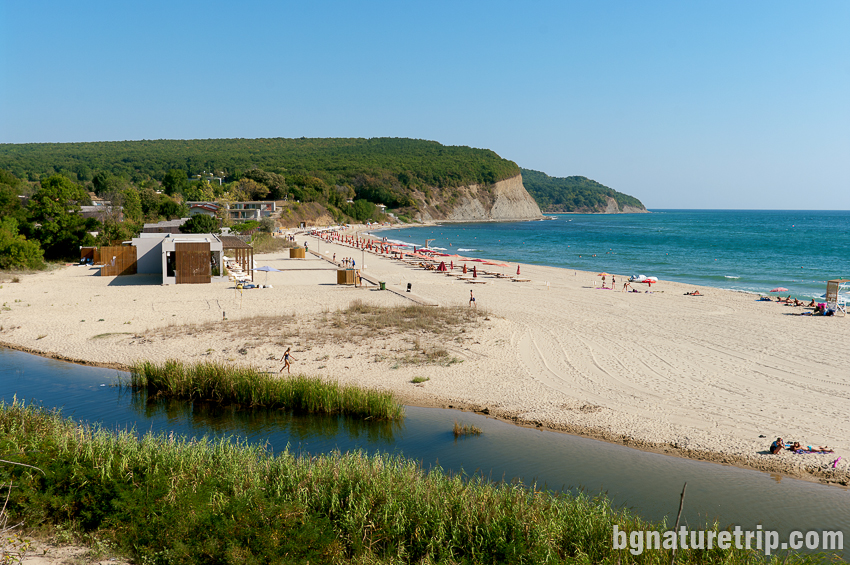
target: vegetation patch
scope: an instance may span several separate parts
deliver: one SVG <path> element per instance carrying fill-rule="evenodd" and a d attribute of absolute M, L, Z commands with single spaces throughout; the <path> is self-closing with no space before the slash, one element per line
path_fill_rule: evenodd
<path fill-rule="evenodd" d="M 95 335 L 90 339 L 101 339 L 114 336 L 127 335 L 134 335 L 130 332 L 109 332 Z M 125 324 L 127 323 L 129 322 L 125 322 Z"/>
<path fill-rule="evenodd" d="M 426 473 L 419 464 L 399 456 L 352 453 L 299 457 L 288 450 L 274 456 L 263 448 L 230 438 L 193 440 L 149 434 L 140 438 L 132 432 L 115 432 L 78 423 L 43 410 L 17 403 L 0 405 L 0 446 L 5 458 L 44 469 L 44 474 L 26 467 L 0 467 L 0 481 L 16 485 L 7 507 L 11 520 L 46 529 L 51 525 L 103 540 L 140 563 L 370 563 L 377 564 L 404 563 L 562 563 L 663 565 L 672 562 L 669 550 L 647 550 L 637 556 L 611 545 L 614 524 L 628 536 L 631 531 L 669 530 L 665 525 L 647 523 L 623 509 L 614 509 L 605 497 L 571 496 L 505 483 L 491 483 L 478 476 L 451 475 L 437 468 Z M 752 564 L 768 562 L 760 552 L 734 549 L 680 550 L 675 558 L 678 564 Z M 781 563 L 822 562 L 826 558 L 791 553 Z"/>
<path fill-rule="evenodd" d="M 252 243 L 254 253 L 271 253 L 280 251 L 286 249 L 298 247 L 297 243 L 293 242 L 281 237 L 273 237 L 272 235 L 264 233 L 258 233 L 252 238 L 251 245 Z"/>
<path fill-rule="evenodd" d="M 171 360 L 161 364 L 144 361 L 132 364 L 128 385 L 134 389 L 143 389 L 154 396 L 168 397 L 189 400 L 199 400 L 256 407 L 279 408 L 308 412 L 334 413 L 379 419 L 403 419 L 403 406 L 391 392 L 360 388 L 356 386 L 324 381 L 320 378 L 301 375 L 283 378 L 260 371 L 255 368 L 209 362 L 202 362 L 187 365 L 179 361 Z"/>
<path fill-rule="evenodd" d="M 235 320 L 189 325 L 177 324 L 147 331 L 143 336 L 145 340 L 170 339 L 182 336 L 202 336 L 210 332 L 225 332 L 233 339 L 251 341 L 262 335 L 264 344 L 273 343 L 284 347 L 297 342 L 309 344 L 308 348 L 333 343 L 367 344 L 382 352 L 388 343 L 397 338 L 406 338 L 414 343 L 412 350 L 396 351 L 395 358 L 381 354 L 377 360 L 395 361 L 405 365 L 435 364 L 445 366 L 462 361 L 445 349 L 448 341 L 463 343 L 471 339 L 467 329 L 487 319 L 489 314 L 486 308 L 448 307 L 423 306 L 414 304 L 400 307 L 375 306 L 354 300 L 346 310 L 327 311 L 314 316 L 279 315 L 273 316 L 257 316 Z"/>
<path fill-rule="evenodd" d="M 469 424 L 462 424 L 455 420 L 453 427 L 453 433 L 456 438 L 458 437 L 472 435 L 482 435 L 482 430 L 476 426 Z"/>

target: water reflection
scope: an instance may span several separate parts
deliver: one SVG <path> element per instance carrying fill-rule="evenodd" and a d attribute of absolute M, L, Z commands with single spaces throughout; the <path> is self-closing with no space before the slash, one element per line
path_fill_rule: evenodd
<path fill-rule="evenodd" d="M 120 387 L 120 394 L 127 395 L 130 407 L 139 415 L 147 420 L 164 418 L 173 423 L 188 427 L 198 435 L 213 433 L 219 435 L 233 434 L 255 438 L 271 434 L 288 434 L 293 442 L 309 442 L 318 438 L 328 440 L 344 437 L 350 442 L 363 442 L 374 445 L 389 446 L 395 441 L 395 434 L 403 430 L 403 421 L 367 420 L 338 415 L 300 413 L 282 409 L 244 408 L 235 405 L 225 406 L 216 403 L 200 401 L 188 402 L 150 395 L 144 390 L 133 391 L 126 387 Z"/>
<path fill-rule="evenodd" d="M 541 488 L 608 494 L 615 506 L 627 507 L 651 521 L 675 518 L 683 482 L 689 482 L 682 522 L 692 528 L 715 522 L 755 530 L 757 523 L 786 537 L 791 530 L 842 530 L 850 540 L 850 490 L 807 482 L 777 475 L 645 452 L 567 434 L 521 428 L 480 415 L 447 410 L 407 407 L 403 424 L 360 420 L 337 416 L 296 414 L 279 410 L 250 410 L 153 398 L 112 385 L 119 381 L 117 371 L 72 365 L 0 348 L 0 398 L 9 403 L 14 395 L 24 399 L 35 398 L 47 408 L 61 407 L 65 415 L 83 421 L 99 422 L 108 428 L 171 433 L 198 438 L 205 435 L 218 437 L 235 436 L 278 453 L 287 448 L 299 454 L 309 455 L 352 450 L 396 453 L 419 461 L 426 470 L 438 465 L 449 472 L 481 475 L 492 480 L 518 481 Z M 483 435 L 454 438 L 452 431 L 454 420 L 481 428 Z"/>

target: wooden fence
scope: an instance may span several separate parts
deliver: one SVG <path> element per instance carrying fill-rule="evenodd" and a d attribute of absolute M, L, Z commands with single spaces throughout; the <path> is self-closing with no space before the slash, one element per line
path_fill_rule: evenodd
<path fill-rule="evenodd" d="M 211 283 L 211 263 L 210 246 L 209 242 L 197 243 L 175 243 L 176 267 L 176 284 L 188 284 Z"/>
<path fill-rule="evenodd" d="M 115 276 L 137 274 L 137 248 L 134 246 L 106 246 L 100 248 L 95 254 L 95 263 L 103 263 L 99 276 Z"/>

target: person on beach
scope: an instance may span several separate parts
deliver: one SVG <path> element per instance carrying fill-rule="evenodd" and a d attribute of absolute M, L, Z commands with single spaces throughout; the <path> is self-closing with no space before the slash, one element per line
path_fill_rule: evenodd
<path fill-rule="evenodd" d="M 623 287 L 622 292 L 626 292 L 630 290 L 632 288 L 630 282 L 631 281 L 626 280 Z"/>
<path fill-rule="evenodd" d="M 336 253 L 334 253 L 333 256 L 333 262 L 336 263 Z"/>
<path fill-rule="evenodd" d="M 611 289 L 614 290 L 615 290 L 616 286 L 616 280 L 614 275 L 612 275 L 611 285 Z"/>
<path fill-rule="evenodd" d="M 470 307 L 474 306 L 478 307 L 476 305 L 476 301 L 472 290 L 470 290 L 470 294 L 469 305 Z"/>
<path fill-rule="evenodd" d="M 294 359 L 290 353 L 291 347 L 286 350 L 281 360 L 284 362 L 284 366 L 280 370 L 279 372 L 282 372 L 284 368 L 287 369 L 287 372 L 290 373 L 290 369 L 291 363 Z"/>
<path fill-rule="evenodd" d="M 781 450 L 785 448 L 784 440 L 779 436 L 776 441 L 772 442 L 771 446 L 770 446 L 769 450 L 771 454 L 778 454 Z"/>

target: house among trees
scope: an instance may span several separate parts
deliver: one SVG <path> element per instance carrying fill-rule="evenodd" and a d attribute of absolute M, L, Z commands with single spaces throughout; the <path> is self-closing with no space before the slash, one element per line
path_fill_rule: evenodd
<path fill-rule="evenodd" d="M 190 215 L 202 214 L 215 216 L 217 211 L 223 206 L 225 207 L 231 220 L 237 222 L 243 222 L 253 220 L 259 221 L 262 217 L 268 217 L 273 215 L 277 209 L 275 201 L 245 201 L 225 203 L 198 201 L 190 201 L 186 203 L 189 207 Z"/>

